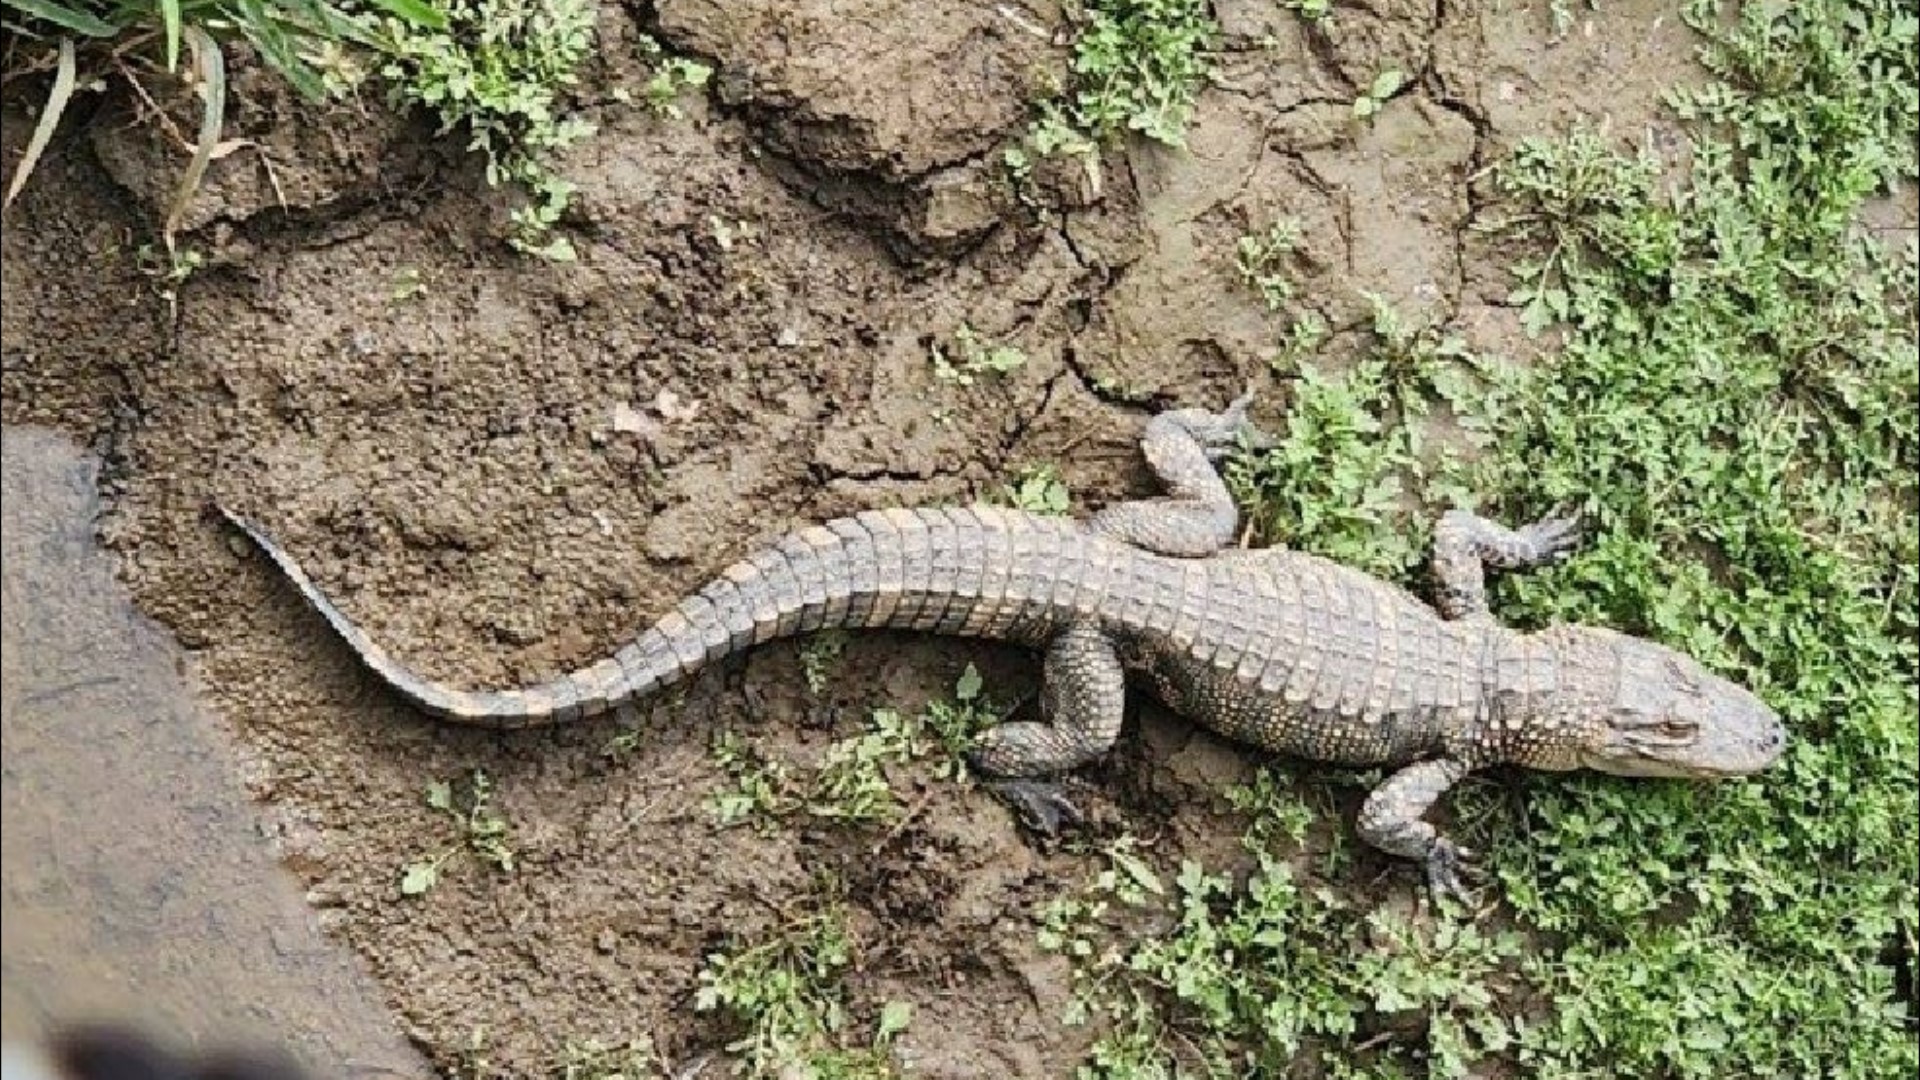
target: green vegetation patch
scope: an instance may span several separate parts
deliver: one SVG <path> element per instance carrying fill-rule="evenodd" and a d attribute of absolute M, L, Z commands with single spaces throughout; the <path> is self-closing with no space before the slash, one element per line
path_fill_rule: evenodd
<path fill-rule="evenodd" d="M 1037 105 L 1038 116 L 1020 143 L 1005 150 L 1005 162 L 1017 179 L 1029 175 L 1035 159 L 1059 153 L 1091 159 L 1099 147 L 1133 131 L 1169 146 L 1182 147 L 1195 99 L 1211 68 L 1206 51 L 1218 37 L 1218 27 L 1205 0 L 1086 0 L 1080 5 L 1068 87 Z"/>
<path fill-rule="evenodd" d="M 592 133 L 593 125 L 572 111 L 568 98 L 593 50 L 597 5 L 588 0 L 176 0 L 3 0 L 17 20 L 10 27 L 47 41 L 56 77 L 40 127 L 9 187 L 8 202 L 25 181 L 77 85 L 94 83 L 101 73 L 118 73 L 137 82 L 145 73 L 180 71 L 183 42 L 194 62 L 189 76 L 200 86 L 205 115 L 196 152 L 164 229 L 169 249 L 175 227 L 222 135 L 226 78 L 219 43 L 243 38 L 300 92 L 314 99 L 347 93 L 360 84 L 370 66 L 381 75 L 396 106 L 425 108 L 440 120 L 442 134 L 458 130 L 484 159 L 488 184 L 518 189 L 527 201 L 512 212 L 514 247 L 549 259 L 568 260 L 576 256 L 568 239 L 552 234 L 575 188 L 552 169 L 553 155 Z M 706 86 L 712 69 L 696 60 L 668 55 L 658 43 L 642 35 L 637 48 L 653 72 L 642 91 L 645 106 L 663 117 L 678 118 L 680 95 Z M 75 39 L 100 46 L 92 53 L 75 49 Z"/>
<path fill-rule="evenodd" d="M 695 1009 L 724 1013 L 740 1032 L 725 1048 L 739 1057 L 739 1071 L 753 1075 L 790 1077 L 800 1080 L 875 1080 L 896 1075 L 889 1058 L 889 1045 L 911 1023 L 912 1007 L 904 1002 L 885 1002 L 864 1041 L 854 1039 L 855 1025 L 849 1020 L 844 981 L 855 962 L 854 941 L 849 932 L 843 904 L 828 882 L 816 909 L 755 940 L 738 942 L 709 955 L 700 973 Z"/>
<path fill-rule="evenodd" d="M 436 888 L 450 864 L 464 855 L 504 873 L 514 872 L 515 864 L 511 824 L 493 804 L 493 783 L 484 771 L 475 768 L 459 786 L 447 780 L 428 784 L 424 798 L 427 806 L 450 820 L 455 838 L 438 851 L 410 862 L 401 872 L 399 887 L 402 895 L 417 896 Z"/>
<path fill-rule="evenodd" d="M 1014 508 L 1035 514 L 1067 517 L 1071 512 L 1071 492 L 1055 466 L 1048 464 L 1030 464 L 1015 470 L 1010 482 L 1002 486 L 997 501 Z"/>
<path fill-rule="evenodd" d="M 377 49 L 379 41 L 365 12 L 380 12 L 408 26 L 443 27 L 447 16 L 430 0 L 370 0 L 334 4 L 324 0 L 3 0 L 17 19 L 7 25 L 27 36 L 52 41 L 62 37 L 101 44 L 123 42 L 134 50 L 113 59 L 145 61 L 169 71 L 177 71 L 189 29 L 199 29 L 215 41 L 245 40 L 301 93 L 317 99 L 336 86 L 328 82 L 343 43 Z"/>
<path fill-rule="evenodd" d="M 803 771 L 784 761 L 761 756 L 734 732 L 720 732 L 712 748 L 712 760 L 728 778 L 728 784 L 712 793 L 705 802 L 710 813 L 721 826 L 751 823 L 763 829 L 796 815 L 855 826 L 897 822 L 906 811 L 893 785 L 898 769 L 911 763 L 926 761 L 935 780 L 958 780 L 968 775 L 964 755 L 976 734 L 999 719 L 995 707 L 983 693 L 984 681 L 973 664 L 968 664 L 956 682 L 952 700 L 933 700 L 919 713 L 909 714 L 892 709 L 874 709 L 864 732 L 832 742 L 813 770 Z"/>
<path fill-rule="evenodd" d="M 1203 52 L 1219 30 L 1204 0 L 1089 0 L 1084 6 L 1084 23 L 1076 40 L 1071 67 L 1074 81 L 1067 115 L 1077 129 L 1101 141 L 1132 130 L 1169 145 L 1182 146 L 1195 95 L 1210 69 Z"/>
<path fill-rule="evenodd" d="M 1371 910 L 1309 879 L 1276 852 L 1300 845 L 1322 811 L 1308 806 L 1270 769 L 1228 796 L 1252 821 L 1243 843 L 1256 866 L 1240 881 L 1185 860 L 1170 884 L 1162 881 L 1128 837 L 1106 850 L 1107 865 L 1081 894 L 1059 898 L 1046 909 L 1039 944 L 1077 959 L 1072 1023 L 1096 1018 L 1107 1027 L 1082 1075 L 1128 1077 L 1292 1075 L 1307 1060 L 1331 1076 L 1460 1076 L 1473 1061 L 1515 1045 L 1517 1026 L 1495 1003 L 1517 980 L 1506 970 L 1522 946 L 1518 934 L 1492 932 L 1452 913 L 1436 922 L 1381 908 Z M 1338 845 L 1323 858 L 1323 870 L 1344 864 L 1348 851 Z M 1172 925 L 1141 927 L 1159 911 Z"/>
<path fill-rule="evenodd" d="M 391 57 L 383 70 L 396 102 L 428 108 L 440 118 L 442 134 L 458 126 L 469 135 L 469 148 L 484 155 L 489 184 L 515 183 L 527 193 L 528 204 L 514 211 L 514 246 L 555 260 L 575 257 L 569 240 L 549 235 L 575 188 L 549 168 L 550 155 L 592 133 L 593 125 L 564 111 L 561 96 L 577 82 L 579 69 L 592 51 L 596 7 L 592 0 L 447 0 L 445 27 L 437 30 L 390 21 Z"/>
<path fill-rule="evenodd" d="M 1919 1070 L 1913 1002 L 1896 991 L 1896 965 L 1914 966 L 1920 848 L 1920 636 L 1916 307 L 1920 251 L 1857 226 L 1860 204 L 1915 176 L 1920 24 L 1911 5 L 1829 0 L 1791 5 L 1688 5 L 1712 80 L 1669 97 L 1690 131 L 1685 169 L 1670 169 L 1589 133 L 1525 143 L 1500 170 L 1502 226 L 1541 254 L 1516 269 L 1515 302 L 1533 333 L 1555 332 L 1558 354 L 1520 371 L 1470 354 L 1436 327 L 1406 327 L 1381 307 L 1368 357 L 1338 375 L 1303 367 L 1279 446 L 1235 460 L 1232 479 L 1260 533 L 1418 586 L 1431 516 L 1458 503 L 1519 523 L 1563 505 L 1584 510 L 1592 539 L 1566 564 L 1497 581 L 1496 608 L 1514 626 L 1577 619 L 1674 644 L 1759 692 L 1789 720 L 1793 742 L 1782 763 L 1762 777 L 1712 784 L 1530 774 L 1467 784 L 1449 801 L 1456 830 L 1487 857 L 1511 914 L 1485 914 L 1476 930 L 1446 912 L 1410 920 L 1317 883 L 1347 877 L 1334 856 L 1280 861 L 1286 830 L 1265 829 L 1244 882 L 1185 865 L 1156 893 L 1127 870 L 1105 872 L 1108 893 L 1131 880 L 1144 908 L 1172 921 L 1164 935 L 1090 933 L 1127 904 L 1052 912 L 1045 939 L 1080 957 L 1088 1005 L 1107 1026 L 1084 1073 L 1103 1076 L 1236 1075 L 1311 1056 L 1329 1076 L 1453 1076 L 1479 1065 L 1540 1075 L 1909 1077 Z M 1486 928 L 1511 919 L 1525 946 Z"/>
<path fill-rule="evenodd" d="M 324 0 L 3 0 L 9 12 L 5 77 L 9 79 L 48 64 L 55 74 L 36 126 L 7 184 L 3 203 L 9 206 L 31 176 L 77 89 L 105 87 L 109 74 L 126 80 L 143 101 L 153 101 L 142 82 L 160 74 L 187 78 L 200 99 L 201 119 L 192 157 L 176 187 L 160 232 L 170 254 L 186 209 L 223 137 L 227 83 L 223 43 L 238 39 L 249 41 L 263 59 L 303 94 L 314 99 L 349 88 L 359 77 L 351 52 L 383 47 L 369 11 L 383 12 L 392 26 L 427 29 L 444 25 L 444 13 L 424 0 L 375 0 L 337 5 Z M 45 47 L 16 47 L 35 40 Z"/>

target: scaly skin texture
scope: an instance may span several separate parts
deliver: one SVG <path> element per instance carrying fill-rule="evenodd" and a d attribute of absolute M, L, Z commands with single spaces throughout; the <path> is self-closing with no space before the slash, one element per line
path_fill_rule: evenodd
<path fill-rule="evenodd" d="M 1422 862 L 1435 892 L 1464 896 L 1471 856 L 1423 819 L 1430 807 L 1468 772 L 1500 762 L 1553 771 L 1586 767 L 1623 775 L 1705 778 L 1750 774 L 1774 763 L 1786 741 L 1780 719 L 1757 698 L 1675 651 L 1603 629 L 1562 625 L 1526 635 L 1496 624 L 1486 607 L 1484 569 L 1530 567 L 1563 556 L 1575 542 L 1574 522 L 1553 518 L 1514 531 L 1457 509 L 1441 518 L 1434 547 L 1437 611 L 1403 590 L 1322 558 L 1283 549 L 1231 550 L 1239 516 L 1213 461 L 1238 441 L 1264 438 L 1246 422 L 1244 396 L 1219 413 L 1187 408 L 1152 418 L 1142 448 L 1169 495 L 1111 507 L 1082 522 L 988 507 L 874 511 L 805 528 L 726 570 L 607 660 L 530 688 L 473 692 L 427 682 L 391 657 L 345 617 L 259 527 L 228 512 L 370 668 L 424 712 L 451 721 L 505 728 L 561 723 L 606 712 L 689 677 L 709 664 L 767 641 L 826 628 L 886 628 L 1011 641 L 1045 651 L 1040 722 L 1010 722 L 981 734 L 972 760 L 1033 818 L 1047 824 L 1066 806 L 1038 777 L 1079 767 L 1109 750 L 1120 731 L 1128 675 L 1175 711 L 1229 738 L 1265 749 L 1333 763 L 1398 767 L 1364 802 L 1357 829 L 1375 847 Z"/>

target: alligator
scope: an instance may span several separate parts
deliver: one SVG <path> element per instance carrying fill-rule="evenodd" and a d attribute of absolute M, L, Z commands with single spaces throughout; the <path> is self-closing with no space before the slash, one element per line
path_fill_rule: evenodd
<path fill-rule="evenodd" d="M 607 659 L 532 687 L 473 692 L 425 680 L 367 637 L 254 522 L 215 507 L 253 540 L 366 665 L 412 705 L 444 721 L 503 728 L 563 723 L 615 710 L 755 645 L 829 628 L 885 628 L 1013 642 L 1044 653 L 1038 719 L 1007 720 L 979 734 L 968 760 L 1034 824 L 1050 828 L 1073 809 L 1049 778 L 1100 758 L 1119 738 L 1129 677 L 1170 709 L 1231 740 L 1270 751 L 1347 766 L 1392 768 L 1360 807 L 1356 831 L 1377 849 L 1420 862 L 1435 896 L 1469 899 L 1477 857 L 1424 819 L 1436 802 L 1473 770 L 1502 763 L 1555 772 L 1585 768 L 1623 776 L 1709 779 L 1758 773 L 1780 758 L 1786 739 L 1781 719 L 1756 696 L 1677 651 L 1608 629 L 1565 624 L 1525 633 L 1497 623 L 1489 611 L 1486 571 L 1531 568 L 1565 557 L 1578 545 L 1578 519 L 1555 515 L 1514 530 L 1459 508 L 1438 519 L 1431 556 L 1434 602 L 1330 560 L 1291 549 L 1235 547 L 1240 515 L 1217 465 L 1236 447 L 1271 444 L 1247 418 L 1250 393 L 1217 412 L 1192 407 L 1160 412 L 1146 423 L 1140 446 L 1165 495 L 1114 504 L 1082 520 L 987 506 L 873 510 L 803 528 L 726 569 Z"/>

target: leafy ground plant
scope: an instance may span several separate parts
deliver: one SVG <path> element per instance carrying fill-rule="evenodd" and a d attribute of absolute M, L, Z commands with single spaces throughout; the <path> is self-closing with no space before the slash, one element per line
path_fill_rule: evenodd
<path fill-rule="evenodd" d="M 1182 146 L 1195 95 L 1209 68 L 1202 52 L 1218 32 L 1204 0 L 1092 0 L 1084 6 L 1085 22 L 1075 43 L 1072 64 L 1074 86 L 1069 114 L 1076 128 L 1103 141 L 1122 131 L 1136 131 L 1168 145 Z"/>
<path fill-rule="evenodd" d="M 1106 1077 L 1197 1075 L 1290 1075 L 1305 1055 L 1332 1075 L 1417 1075 L 1417 1061 L 1430 1076 L 1463 1076 L 1471 1062 L 1513 1044 L 1515 1025 L 1495 1004 L 1505 962 L 1520 950 L 1517 935 L 1488 933 L 1463 917 L 1418 923 L 1386 909 L 1365 910 L 1328 887 L 1306 881 L 1274 851 L 1282 841 L 1298 845 L 1317 815 L 1269 771 L 1231 793 L 1234 804 L 1252 814 L 1245 844 L 1257 865 L 1242 883 L 1186 860 L 1168 885 L 1133 838 L 1123 838 L 1106 849 L 1107 864 L 1080 894 L 1059 898 L 1046 911 L 1039 944 L 1077 960 L 1072 1022 L 1099 1021 L 1106 1029 L 1093 1048 L 1087 1074 Z M 1402 1039 L 1381 1039 L 1382 1019 L 1411 1016 L 1422 1021 Z M 1322 870 L 1343 861 L 1337 848 L 1324 856 Z"/>
<path fill-rule="evenodd" d="M 492 804 L 492 782 L 484 772 L 476 769 L 459 786 L 452 782 L 436 782 L 429 785 L 425 794 L 426 804 L 451 820 L 458 835 L 456 841 L 438 852 L 421 858 L 407 865 L 401 873 L 400 890 L 403 895 L 415 896 L 428 892 L 438 884 L 447 866 L 455 859 L 464 855 L 478 860 L 502 872 L 512 872 L 515 854 L 511 845 L 511 825 Z"/>
<path fill-rule="evenodd" d="M 768 828 L 776 820 L 796 814 L 854 825 L 895 821 L 905 809 L 893 787 L 889 772 L 909 763 L 931 759 L 934 778 L 953 781 L 967 775 L 963 755 L 975 733 L 998 720 L 998 713 L 984 695 L 984 680 L 970 663 L 956 682 L 952 700 L 936 700 L 914 715 L 891 709 L 874 709 L 865 732 L 830 744 L 816 768 L 804 774 L 789 763 L 760 755 L 735 733 L 725 732 L 717 737 L 711 754 L 715 763 L 729 778 L 728 785 L 710 794 L 706 806 L 723 827 L 750 822 Z"/>
<path fill-rule="evenodd" d="M 1298 246 L 1300 237 L 1298 222 L 1289 219 L 1275 222 L 1264 230 L 1240 236 L 1235 245 L 1235 267 L 1244 284 L 1258 292 L 1269 311 L 1278 312 L 1293 298 L 1293 283 L 1288 273 L 1287 261 Z"/>
<path fill-rule="evenodd" d="M 593 132 L 591 123 L 564 114 L 562 95 L 578 81 L 578 71 L 592 50 L 595 6 L 590 0 L 450 0 L 444 27 L 434 30 L 390 21 L 393 54 L 383 71 L 397 101 L 427 107 L 440 117 L 443 132 L 459 127 L 469 134 L 469 147 L 485 156 L 488 183 L 519 185 L 528 195 L 528 203 L 514 212 L 516 248 L 563 262 L 576 256 L 568 239 L 551 235 L 575 188 L 550 169 L 550 155 Z"/>
<path fill-rule="evenodd" d="M 1912 1001 L 1895 998 L 1893 958 L 1913 949 L 1919 857 L 1916 592 L 1916 415 L 1915 246 L 1890 249 L 1854 225 L 1859 203 L 1915 171 L 1913 116 L 1920 110 L 1919 18 L 1909 6 L 1833 1 L 1786 7 L 1689 5 L 1717 82 L 1673 96 L 1678 113 L 1697 122 L 1690 178 L 1669 197 L 1649 160 L 1612 153 L 1592 137 L 1525 147 L 1502 174 L 1522 229 L 1551 254 L 1523 269 L 1518 300 L 1565 324 L 1566 345 L 1553 365 L 1517 383 L 1483 486 L 1515 510 L 1585 497 L 1599 533 L 1587 554 L 1553 573 L 1503 586 L 1510 618 L 1601 621 L 1679 645 L 1759 689 L 1790 721 L 1795 741 L 1783 766 L 1766 777 L 1706 791 L 1679 784 L 1640 789 L 1598 779 L 1529 785 L 1527 816 L 1497 811 L 1490 841 L 1503 885 L 1526 920 L 1568 936 L 1565 948 L 1530 965 L 1556 1013 L 1525 1033 L 1521 1059 L 1553 1072 L 1604 1059 L 1633 1072 L 1901 1077 L 1916 1070 Z"/>
<path fill-rule="evenodd" d="M 1005 152 L 1006 163 L 1017 179 L 1031 171 L 1035 158 L 1064 154 L 1084 158 L 1097 186 L 1099 176 L 1093 160 L 1100 146 L 1132 131 L 1169 146 L 1182 146 L 1195 98 L 1210 69 L 1205 52 L 1219 32 L 1205 0 L 1088 0 L 1083 4 L 1070 67 L 1070 82 L 1059 95 L 1037 103 L 1037 116 L 1023 140 Z"/>
<path fill-rule="evenodd" d="M 1364 120 L 1371 119 L 1393 95 L 1401 90 L 1407 81 L 1404 73 L 1397 69 L 1386 69 L 1377 74 L 1366 90 L 1355 98 L 1351 106 L 1354 118 Z"/>
<path fill-rule="evenodd" d="M 936 380 L 968 388 L 978 379 L 989 375 L 1004 376 L 1022 367 L 1027 359 L 1025 353 L 1015 346 L 990 343 L 982 339 L 970 325 L 963 323 L 954 332 L 951 346 L 934 345 L 931 354 Z"/>
<path fill-rule="evenodd" d="M 1071 494 L 1056 467 L 1048 464 L 1039 464 L 1024 467 L 1016 471 L 1010 483 L 1003 485 L 998 497 L 1005 504 L 1030 513 L 1050 515 L 1068 515 L 1071 509 Z"/>
<path fill-rule="evenodd" d="M 515 231 L 510 242 L 521 251 L 560 262 L 578 257 L 569 239 L 553 233 L 576 188 L 553 169 L 552 156 L 595 131 L 593 124 L 569 111 L 567 99 L 593 49 L 597 5 L 590 0 L 447 0 L 444 27 L 431 28 L 389 19 L 390 58 L 383 70 L 396 101 L 428 108 L 440 118 L 443 132 L 459 129 L 469 136 L 469 148 L 484 155 L 488 184 L 517 186 L 527 199 L 512 215 Z M 647 106 L 660 115 L 678 118 L 680 94 L 706 86 L 712 68 L 691 59 L 669 56 L 656 40 L 642 34 L 636 48 L 655 71 L 644 91 Z"/>
<path fill-rule="evenodd" d="M 753 942 L 741 942 L 709 955 L 699 975 L 696 1010 L 724 1012 L 741 1032 L 727 1047 L 749 1074 L 823 1080 L 877 1080 L 894 1075 L 887 1047 L 911 1023 L 912 1007 L 900 1001 L 883 1004 L 864 1045 L 853 1045 L 843 982 L 854 961 L 854 944 L 848 932 L 844 910 L 829 886 L 822 905 Z"/>
<path fill-rule="evenodd" d="M 340 4 L 319 0 L 3 0 L 19 19 L 9 27 L 51 43 L 62 39 L 95 45 L 91 52 L 115 70 L 132 72 L 124 63 L 131 57 L 168 72 L 178 71 L 188 28 L 199 28 L 216 41 L 245 40 L 299 92 L 316 100 L 327 92 L 329 48 L 345 42 L 376 49 L 381 42 L 365 12 L 378 12 L 410 26 L 437 27 L 446 25 L 446 15 L 430 0 L 377 0 Z M 132 45 L 131 51 L 106 47 L 115 43 Z"/>

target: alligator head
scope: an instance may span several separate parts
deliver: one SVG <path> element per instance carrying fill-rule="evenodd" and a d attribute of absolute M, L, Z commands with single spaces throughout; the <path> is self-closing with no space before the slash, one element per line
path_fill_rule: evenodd
<path fill-rule="evenodd" d="M 1582 636 L 1602 637 L 1613 656 L 1615 677 L 1611 700 L 1601 699 L 1595 723 L 1588 725 L 1586 743 L 1576 751 L 1581 766 L 1622 776 L 1707 779 L 1755 774 L 1774 764 L 1785 750 L 1786 734 L 1781 718 L 1754 694 L 1709 670 L 1685 654 L 1642 639 L 1585 628 Z"/>

